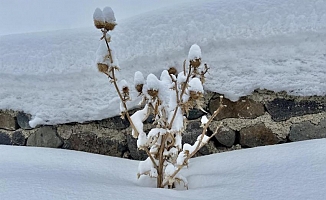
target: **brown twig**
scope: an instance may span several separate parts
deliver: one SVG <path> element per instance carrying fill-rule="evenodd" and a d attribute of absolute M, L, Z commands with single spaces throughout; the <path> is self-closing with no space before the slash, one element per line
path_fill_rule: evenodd
<path fill-rule="evenodd" d="M 183 164 L 179 166 L 175 172 L 169 177 L 174 178 L 179 171 L 185 166 L 186 166 L 189 159 L 196 154 L 201 147 L 202 147 L 201 144 L 204 136 L 207 131 L 208 126 L 209 126 L 213 119 L 214 119 L 224 106 L 221 102 L 219 107 L 213 114 L 203 128 L 202 135 L 201 133 L 201 138 L 196 147 L 194 151 L 186 157 Z M 214 133 L 211 135 L 207 141 L 208 141 L 216 134 L 217 134 L 218 129 L 220 128 L 221 124 L 216 128 L 216 129 Z M 162 187 L 164 187 L 168 184 L 167 180 L 165 183 L 163 183 Z"/>
<path fill-rule="evenodd" d="M 162 138 L 160 148 L 158 154 L 159 152 L 159 164 L 157 172 L 158 175 L 157 180 L 157 188 L 162 188 L 163 179 L 164 177 L 163 178 L 164 173 L 163 172 L 163 168 L 164 160 L 163 155 L 165 147 L 166 138 L 167 138 L 166 136 L 167 134 L 163 135 Z"/>
<path fill-rule="evenodd" d="M 117 84 L 117 80 L 115 76 L 115 69 L 116 68 L 112 67 L 112 78 L 108 73 L 107 75 L 112 81 L 120 99 L 125 110 L 125 114 L 128 120 L 129 121 L 132 128 L 135 132 L 135 134 L 138 138 L 139 133 L 132 120 L 128 112 L 126 111 L 128 111 L 126 103 L 121 93 Z M 108 48 L 109 55 L 111 64 L 113 63 L 113 60 L 111 50 L 108 43 L 106 36 L 107 30 L 103 31 L 103 36 L 105 40 L 107 48 Z M 145 150 L 147 154 L 150 158 L 155 168 L 158 169 L 158 167 L 153 157 L 150 153 L 148 149 L 146 147 Z"/>
<path fill-rule="evenodd" d="M 154 159 L 151 154 L 147 148 L 144 148 L 145 151 L 150 158 L 152 162 L 153 163 L 156 170 L 158 170 L 158 167 Z"/>
<path fill-rule="evenodd" d="M 182 103 L 182 98 L 186 90 L 187 84 L 189 80 L 191 73 L 191 66 L 190 64 L 188 74 L 185 82 L 183 83 L 185 83 L 182 88 L 181 92 L 180 97 L 176 98 L 179 99 L 179 102 L 177 102 L 177 105 L 175 109 L 171 120 L 169 124 L 168 129 L 171 129 L 172 127 L 172 125 L 175 119 L 177 111 L 178 111 L 179 104 Z M 177 92 L 177 88 L 176 86 L 176 90 Z"/>

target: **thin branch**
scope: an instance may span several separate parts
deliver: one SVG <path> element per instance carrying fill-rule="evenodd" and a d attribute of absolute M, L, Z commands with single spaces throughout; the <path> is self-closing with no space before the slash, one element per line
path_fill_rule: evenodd
<path fill-rule="evenodd" d="M 173 116 L 169 124 L 168 130 L 169 129 L 173 128 L 172 127 L 172 125 L 175 119 L 177 111 L 178 111 L 179 104 L 182 103 L 182 98 L 185 92 L 187 85 L 187 84 L 189 81 L 189 80 L 191 73 L 191 64 L 189 67 L 189 71 L 184 85 L 183 85 L 181 93 L 179 99 L 178 97 L 179 101 L 178 103 L 177 101 L 177 105 L 174 111 Z"/>
<path fill-rule="evenodd" d="M 223 104 L 220 104 L 219 108 L 215 111 L 208 121 L 203 128 L 203 129 L 200 140 L 197 145 L 195 151 L 194 151 L 189 155 L 189 159 L 190 158 L 200 149 L 202 141 L 206 132 L 207 132 L 207 129 L 208 127 L 212 121 L 214 119 L 224 106 Z"/>
<path fill-rule="evenodd" d="M 186 76 L 186 70 L 185 63 L 186 65 L 186 60 L 184 60 L 183 64 L 183 68 L 184 76 Z"/>
<path fill-rule="evenodd" d="M 113 69 L 112 68 L 112 72 L 113 82 L 114 86 L 118 94 L 124 108 L 126 112 L 125 111 L 126 116 L 130 123 L 130 124 L 134 130 L 136 135 L 137 135 L 138 137 L 139 133 L 132 121 L 128 112 L 126 111 L 128 111 L 126 103 L 123 99 L 123 97 L 118 87 L 115 76 L 115 72 L 114 74 L 115 70 Z"/>
<path fill-rule="evenodd" d="M 158 167 L 153 157 L 147 148 L 144 148 L 145 151 L 150 158 L 156 170 L 158 170 Z"/>
<path fill-rule="evenodd" d="M 104 38 L 109 52 L 109 56 L 111 64 L 113 63 L 113 60 L 111 50 L 109 46 L 109 43 L 106 36 L 107 32 L 107 30 L 103 30 L 102 33 L 103 31 L 103 37 L 101 38 Z"/>
<path fill-rule="evenodd" d="M 180 165 L 177 169 L 171 176 L 171 178 L 174 178 L 179 171 L 183 168 L 191 157 L 195 155 L 202 146 L 201 147 L 202 141 L 204 136 L 207 131 L 208 126 L 209 126 L 212 121 L 222 109 L 224 106 L 221 102 L 219 108 L 215 111 L 203 128 L 202 135 L 201 133 L 201 138 L 196 147 L 194 151 L 185 158 L 184 163 L 185 164 Z M 222 123 L 216 128 L 216 129 L 214 133 L 210 136 L 208 141 L 216 134 Z M 164 188 L 168 183 L 167 180 L 163 185 Z"/>
<path fill-rule="evenodd" d="M 159 164 L 157 174 L 158 172 L 157 186 L 158 188 L 162 187 L 163 179 L 163 174 L 164 176 L 163 169 L 163 163 L 164 165 L 163 155 L 165 147 L 166 137 L 167 139 L 166 134 L 161 136 L 162 138 L 160 148 L 158 154 L 159 152 Z"/>

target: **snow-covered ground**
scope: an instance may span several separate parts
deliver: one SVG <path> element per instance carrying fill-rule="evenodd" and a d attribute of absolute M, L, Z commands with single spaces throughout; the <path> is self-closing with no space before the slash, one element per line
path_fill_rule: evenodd
<path fill-rule="evenodd" d="M 0 146 L 0 199 L 13 200 L 21 199 L 32 200 L 45 199 L 49 200 L 66 199 L 72 200 L 93 199 L 117 199 L 121 200 L 134 199 L 191 199 L 196 200 L 200 199 L 257 200 L 324 200 L 326 193 L 326 139 L 315 140 L 272 146 L 268 146 L 222 153 L 191 159 L 188 168 L 180 172 L 189 180 L 189 190 L 179 189 L 181 190 L 155 189 L 155 180 L 144 177 L 138 180 L 136 176 L 138 161 L 129 160 L 81 152 L 53 149 L 28 147 Z"/>
<path fill-rule="evenodd" d="M 197 43 L 202 49 L 203 60 L 207 62 L 211 68 L 205 88 L 223 94 L 232 100 L 236 100 L 241 96 L 249 94 L 256 88 L 264 88 L 276 91 L 284 90 L 295 95 L 326 95 L 326 0 L 285 1 L 281 0 L 206 0 L 204 1 L 194 1 L 141 14 L 118 22 L 117 28 L 112 33 L 112 44 L 115 48 L 121 69 L 120 77 L 133 77 L 134 71 L 141 70 L 146 76 L 149 72 L 159 75 L 162 70 L 174 65 L 180 69 L 191 45 Z M 57 31 L 0 36 L 0 109 L 22 110 L 33 115 L 32 125 L 43 124 L 55 124 L 75 121 L 80 122 L 105 118 L 119 114 L 118 100 L 113 88 L 105 76 L 97 72 L 95 61 L 95 52 L 98 46 L 101 33 L 93 27 L 80 29 L 62 30 Z"/>

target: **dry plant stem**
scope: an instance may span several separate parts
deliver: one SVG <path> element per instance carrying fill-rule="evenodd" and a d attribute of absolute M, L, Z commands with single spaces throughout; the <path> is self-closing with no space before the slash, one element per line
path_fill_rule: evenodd
<path fill-rule="evenodd" d="M 168 130 L 169 129 L 171 129 L 173 123 L 176 116 L 177 110 L 178 112 L 178 107 L 182 100 L 182 96 L 184 95 L 187 85 L 187 84 L 189 81 L 189 80 L 191 73 L 191 66 L 190 64 L 188 74 L 184 85 L 181 92 L 180 97 L 178 97 L 178 92 L 177 95 L 177 102 L 178 100 L 177 104 L 176 108 L 175 108 L 173 116 L 169 124 Z M 176 86 L 176 91 L 178 91 L 177 87 Z"/>
<path fill-rule="evenodd" d="M 139 134 L 135 126 L 132 121 L 128 112 L 127 111 L 127 107 L 125 101 L 123 99 L 121 92 L 120 93 L 116 80 L 115 75 L 114 71 L 115 73 L 115 69 L 112 69 L 112 73 L 113 81 L 114 86 L 118 94 L 123 106 L 125 110 L 125 114 L 135 132 L 136 132 L 136 136 L 137 135 Z"/>
<path fill-rule="evenodd" d="M 184 60 L 183 64 L 183 68 L 184 76 L 186 76 L 186 69 L 185 64 L 186 66 L 186 60 Z"/>
<path fill-rule="evenodd" d="M 112 77 L 111 77 L 107 74 L 109 78 L 111 78 L 113 80 L 114 86 L 118 94 L 124 108 L 126 112 L 125 113 L 125 114 L 127 118 L 130 123 L 130 124 L 136 133 L 136 135 L 139 135 L 138 131 L 133 123 L 133 122 L 130 117 L 129 113 L 127 111 L 127 106 L 118 87 L 116 80 L 117 80 L 115 76 L 115 69 L 113 66 L 112 71 Z M 113 61 L 110 47 L 109 46 L 106 36 L 107 31 L 103 31 L 103 36 L 105 40 L 109 53 L 110 61 L 112 65 Z M 154 159 L 148 150 L 149 149 L 145 149 L 147 150 L 146 152 L 147 154 L 150 158 L 152 162 L 156 169 L 158 168 Z"/>
<path fill-rule="evenodd" d="M 162 138 L 160 148 L 158 154 L 159 152 L 159 164 L 157 172 L 158 175 L 157 180 L 157 188 L 162 188 L 163 186 L 162 187 L 163 179 L 163 168 L 164 160 L 163 155 L 165 147 L 166 137 L 167 139 L 166 134 L 162 136 Z"/>
<path fill-rule="evenodd" d="M 115 69 L 116 68 L 112 67 L 112 76 L 113 77 L 107 76 L 113 80 L 114 86 L 118 94 L 121 101 L 126 112 L 125 113 L 132 127 L 136 133 L 136 135 L 140 135 L 139 134 L 130 117 L 128 112 L 126 111 L 128 110 L 124 99 L 118 87 L 116 80 L 117 80 L 115 76 Z M 105 40 L 109 53 L 110 61 L 112 65 L 113 61 L 110 47 L 109 46 L 106 36 L 107 31 L 103 31 L 103 36 Z"/>
<path fill-rule="evenodd" d="M 221 110 L 221 109 L 225 106 L 221 103 L 219 107 L 213 114 L 210 118 L 208 122 L 207 122 L 203 128 L 203 129 L 200 140 L 197 145 L 195 150 L 189 155 L 189 159 L 190 158 L 199 150 L 203 139 L 209 125 L 216 116 Z"/>
<path fill-rule="evenodd" d="M 197 145 L 194 151 L 185 158 L 184 163 L 183 165 L 179 166 L 175 172 L 171 175 L 171 178 L 174 178 L 179 171 L 184 167 L 190 158 L 196 154 L 201 147 L 202 140 L 204 136 L 209 125 L 212 121 L 214 119 L 224 106 L 225 105 L 220 104 L 219 108 L 216 110 L 210 118 L 209 120 L 203 128 L 203 132 L 202 132 L 200 141 Z M 214 136 L 216 135 L 218 130 L 221 126 L 222 122 L 216 129 L 214 133 L 209 137 L 208 141 Z M 168 181 L 167 181 L 161 185 L 163 186 L 161 187 L 165 187 L 168 183 Z"/>
<path fill-rule="evenodd" d="M 147 154 L 150 158 L 156 170 L 158 170 L 158 167 L 154 159 L 147 148 L 144 149 Z"/>
<path fill-rule="evenodd" d="M 177 170 L 171 175 L 171 178 L 174 178 L 179 171 L 184 167 L 188 165 L 184 164 L 180 166 L 179 166 Z M 218 125 L 214 133 L 210 136 L 208 140 L 209 140 L 216 135 L 218 130 L 221 126 L 222 122 L 219 126 Z M 189 157 L 188 155 L 184 162 L 187 163 L 187 162 L 192 156 L 190 153 Z M 168 181 L 166 182 L 163 184 L 162 183 L 162 188 L 164 188 L 168 183 Z M 197 153 L 197 152 L 200 148 L 196 150 L 195 149 L 194 154 Z"/>
<path fill-rule="evenodd" d="M 103 38 L 104 38 L 109 52 L 109 56 L 111 64 L 113 63 L 113 61 L 110 47 L 109 46 L 106 36 L 107 32 L 107 30 L 102 31 L 103 33 Z"/>
<path fill-rule="evenodd" d="M 186 83 L 182 89 L 180 96 L 180 100 L 182 100 L 182 96 L 183 96 L 185 92 L 187 87 L 187 83 L 189 82 L 189 79 L 191 75 L 191 69 L 192 69 L 191 65 L 189 65 L 189 69 L 187 77 L 185 83 Z"/>
<path fill-rule="evenodd" d="M 114 86 L 118 94 L 124 108 L 126 112 L 125 113 L 125 114 L 127 118 L 130 123 L 130 124 L 136 133 L 136 135 L 140 135 L 139 134 L 134 124 L 133 123 L 133 122 L 130 117 L 129 113 L 126 111 L 128 110 L 125 102 L 123 99 L 122 95 L 119 89 L 118 90 L 118 86 L 116 80 L 114 70 L 115 70 L 113 67 L 112 72 L 112 74 Z M 156 169 L 158 168 L 154 159 L 148 150 L 148 149 L 145 148 L 145 150 L 147 154 L 150 158 L 152 162 Z"/>

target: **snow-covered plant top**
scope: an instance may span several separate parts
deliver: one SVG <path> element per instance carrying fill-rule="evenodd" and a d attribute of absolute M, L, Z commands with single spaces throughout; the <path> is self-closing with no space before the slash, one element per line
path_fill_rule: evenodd
<path fill-rule="evenodd" d="M 146 83 L 145 82 L 144 77 L 142 73 L 140 71 L 136 71 L 134 77 L 134 83 L 135 87 L 138 85 Z"/>
<path fill-rule="evenodd" d="M 130 117 L 128 111 L 126 102 L 131 99 L 129 95 L 130 91 L 129 84 L 124 80 L 118 81 L 116 77 L 116 71 L 119 67 L 113 51 L 109 44 L 110 38 L 107 33 L 112 30 L 112 27 L 107 25 L 108 22 L 116 25 L 115 21 L 114 14 L 111 8 L 107 7 L 102 11 L 97 8 L 94 13 L 94 23 L 97 28 L 101 30 L 103 34 L 101 43 L 97 51 L 97 56 L 96 60 L 99 71 L 107 75 L 107 76 L 113 84 L 121 101 L 120 109 L 122 118 L 127 118 L 132 126 L 132 136 L 137 138 L 137 147 L 146 151 L 148 157 L 145 161 L 141 161 L 138 168 L 138 176 L 147 175 L 157 179 L 157 187 L 161 188 L 166 187 L 172 188 L 181 182 L 187 187 L 188 180 L 178 172 L 188 165 L 189 159 L 217 133 L 217 128 L 211 136 L 206 135 L 207 130 L 210 123 L 223 107 L 222 103 L 209 119 L 205 115 L 201 120 L 203 129 L 201 133 L 194 144 L 182 143 L 182 134 L 186 127 L 186 116 L 191 108 L 196 107 L 204 111 L 201 106 L 203 93 L 203 84 L 205 80 L 205 75 L 209 69 L 207 65 L 201 61 L 202 56 L 200 47 L 196 44 L 192 45 L 189 51 L 188 58 L 183 64 L 183 71 L 179 73 L 174 67 L 167 70 L 163 70 L 159 78 L 150 73 L 145 80 L 142 73 L 137 71 L 134 76 L 134 86 L 142 100 L 139 104 L 144 107 L 137 111 Z M 151 115 L 155 121 L 153 123 L 154 127 L 147 134 L 144 130 L 144 121 Z M 103 27 L 98 21 L 102 20 L 101 12 L 105 21 Z"/>
<path fill-rule="evenodd" d="M 116 21 L 113 10 L 109 7 L 105 7 L 103 10 L 103 12 L 100 8 L 96 8 L 93 15 L 94 24 L 96 27 L 96 28 L 105 30 L 110 31 L 108 30 L 113 30 L 116 24 L 115 20 Z"/>
<path fill-rule="evenodd" d="M 96 8 L 95 12 L 94 10 L 93 19 L 95 21 L 99 21 L 104 22 L 105 20 L 104 21 L 104 16 L 102 10 L 100 8 Z"/>
<path fill-rule="evenodd" d="M 103 10 L 103 14 L 105 22 L 114 23 L 116 21 L 113 10 L 112 11 L 111 7 L 105 7 Z"/>
<path fill-rule="evenodd" d="M 190 60 L 202 59 L 201 58 L 201 49 L 197 44 L 193 44 L 195 45 L 192 45 L 189 51 L 188 58 Z"/>

